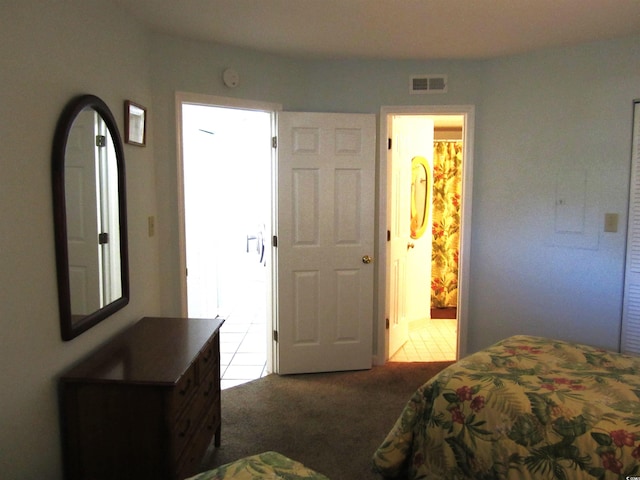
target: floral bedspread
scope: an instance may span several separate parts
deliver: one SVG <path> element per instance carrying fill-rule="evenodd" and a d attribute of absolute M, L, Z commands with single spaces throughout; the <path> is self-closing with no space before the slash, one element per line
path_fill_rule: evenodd
<path fill-rule="evenodd" d="M 433 479 L 616 479 L 636 476 L 640 478 L 640 358 L 606 351 L 588 346 L 529 336 L 514 336 L 463 359 L 445 369 L 417 390 L 409 401 L 392 429 L 373 457 L 374 470 L 388 478 Z"/>
<path fill-rule="evenodd" d="M 327 477 L 310 469 L 299 463 L 277 452 L 270 451 L 240 459 L 236 461 L 202 473 L 187 480 L 275 480 L 281 479 L 290 480 L 329 480 Z"/>

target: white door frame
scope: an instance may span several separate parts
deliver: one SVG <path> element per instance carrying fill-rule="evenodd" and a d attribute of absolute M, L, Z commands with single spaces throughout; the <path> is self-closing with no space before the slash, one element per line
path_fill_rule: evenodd
<path fill-rule="evenodd" d="M 186 252 L 185 199 L 184 192 L 184 171 L 182 123 L 182 107 L 184 103 L 196 105 L 211 106 L 260 111 L 271 113 L 272 119 L 271 131 L 275 135 L 276 129 L 276 113 L 282 110 L 282 104 L 259 101 L 185 92 L 176 92 L 175 97 L 176 128 L 178 209 L 179 247 L 180 284 L 181 315 L 186 316 L 188 308 L 186 267 L 187 269 Z M 267 331 L 265 335 L 273 330 L 273 322 L 276 317 L 276 306 L 273 301 L 274 296 L 275 274 L 273 248 L 265 248 L 265 254 L 270 255 L 267 264 L 267 277 L 269 284 L 267 288 L 267 295 L 271 312 L 270 318 L 267 319 Z M 275 200 L 277 193 L 273 179 L 275 175 L 275 149 L 271 148 L 272 175 L 272 218 L 275 210 Z M 267 371 L 273 371 L 273 355 L 272 342 L 268 340 L 267 361 Z M 274 224 L 273 219 L 269 230 L 273 230 Z M 270 238 L 267 243 L 271 244 Z"/>
<path fill-rule="evenodd" d="M 458 313 L 458 332 L 457 359 L 467 355 L 468 302 L 469 292 L 470 254 L 473 172 L 473 147 L 475 112 L 475 105 L 412 105 L 410 106 L 382 106 L 380 113 L 380 130 L 378 160 L 378 205 L 376 257 L 377 277 L 376 294 L 378 299 L 375 308 L 377 323 L 374 334 L 376 355 L 374 355 L 374 363 L 380 365 L 385 363 L 389 356 L 388 331 L 386 325 L 388 314 L 386 258 L 387 242 L 387 181 L 388 117 L 392 115 L 460 115 L 464 116 L 462 200 L 459 265 L 457 315 Z"/>

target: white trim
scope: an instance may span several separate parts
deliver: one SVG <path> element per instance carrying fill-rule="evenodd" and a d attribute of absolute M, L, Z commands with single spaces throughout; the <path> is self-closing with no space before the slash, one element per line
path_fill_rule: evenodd
<path fill-rule="evenodd" d="M 413 106 L 382 106 L 380 112 L 380 127 L 378 175 L 378 240 L 376 248 L 377 265 L 377 337 L 376 354 L 374 358 L 375 364 L 384 364 L 389 357 L 388 342 L 388 332 L 386 328 L 387 308 L 386 270 L 387 200 L 387 171 L 388 119 L 390 115 L 462 115 L 464 119 L 464 154 L 462 206 L 461 218 L 462 228 L 460 235 L 458 317 L 458 335 L 457 358 L 467 355 L 468 312 L 469 294 L 472 197 L 473 175 L 473 146 L 475 122 L 475 105 L 415 105 Z"/>
<path fill-rule="evenodd" d="M 176 157 L 177 163 L 176 174 L 178 198 L 178 224 L 179 246 L 179 275 L 181 316 L 187 316 L 187 293 L 186 264 L 186 238 L 184 188 L 184 174 L 183 149 L 182 116 L 182 104 L 186 102 L 179 93 L 176 93 L 175 100 L 176 128 Z"/>
<path fill-rule="evenodd" d="M 282 104 L 246 99 L 218 96 L 203 94 L 177 91 L 176 94 L 176 104 L 180 104 L 184 103 L 196 105 L 206 105 L 258 111 L 275 112 L 283 110 Z"/>

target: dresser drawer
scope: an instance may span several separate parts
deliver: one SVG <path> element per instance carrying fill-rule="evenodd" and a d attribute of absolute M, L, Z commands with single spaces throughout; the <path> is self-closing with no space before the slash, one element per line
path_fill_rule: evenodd
<path fill-rule="evenodd" d="M 216 406 L 209 411 L 191 440 L 177 463 L 177 478 L 186 478 L 193 475 L 198 472 L 202 458 L 208 447 L 211 442 L 212 436 L 218 433 L 218 428 L 220 424 L 220 409 L 218 403 Z"/>
<path fill-rule="evenodd" d="M 206 418 L 212 408 L 219 404 L 219 377 L 216 376 L 218 369 L 214 367 L 199 384 L 190 398 L 184 411 L 178 413 L 178 418 L 174 426 L 172 435 L 176 457 L 180 456 L 185 446 L 197 430 L 206 422 Z"/>
<path fill-rule="evenodd" d="M 191 366 L 180 379 L 171 393 L 170 404 L 170 411 L 177 415 L 183 410 L 198 387 L 197 376 L 197 369 L 194 364 Z"/>
<path fill-rule="evenodd" d="M 217 336 L 209 342 L 205 347 L 200 357 L 200 363 L 199 370 L 201 378 L 205 376 L 210 370 L 219 364 L 219 336 Z"/>
<path fill-rule="evenodd" d="M 206 434 L 204 434 L 204 438 L 210 438 L 214 435 L 220 434 L 218 430 L 221 424 L 221 418 L 220 397 L 219 393 L 212 406 L 207 414 L 205 418 L 203 427 L 206 431 Z M 219 446 L 219 444 L 216 436 L 216 446 Z"/>
<path fill-rule="evenodd" d="M 202 420 L 202 412 L 198 411 L 198 407 L 193 401 L 175 422 L 171 435 L 174 455 L 174 459 L 178 458 L 182 455 L 183 451 L 199 427 Z"/>
<path fill-rule="evenodd" d="M 213 402 L 218 399 L 220 391 L 219 366 L 216 365 L 211 369 L 200 383 L 197 394 L 198 398 L 195 402 L 199 402 L 205 405 L 209 405 Z"/>

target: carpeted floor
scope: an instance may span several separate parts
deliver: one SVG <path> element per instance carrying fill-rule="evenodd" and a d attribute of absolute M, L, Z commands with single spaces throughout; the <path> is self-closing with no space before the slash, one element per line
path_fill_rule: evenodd
<path fill-rule="evenodd" d="M 272 375 L 222 391 L 222 444 L 218 449 L 211 448 L 202 469 L 209 469 L 245 456 L 272 450 L 277 451 L 335 480 L 355 480 L 380 479 L 371 472 L 371 457 L 395 422 L 412 393 L 427 380 L 453 362 L 433 363 L 390 363 L 365 371 L 283 376 Z"/>

